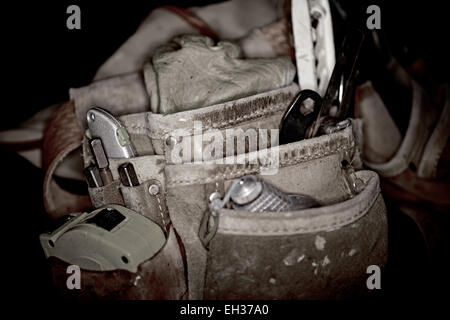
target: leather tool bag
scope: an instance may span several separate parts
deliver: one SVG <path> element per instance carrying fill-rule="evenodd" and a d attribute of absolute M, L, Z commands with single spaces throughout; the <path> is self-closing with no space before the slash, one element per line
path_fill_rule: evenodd
<path fill-rule="evenodd" d="M 274 138 L 283 114 L 300 88 L 296 83 L 278 89 L 202 108 L 163 115 L 148 111 L 150 102 L 144 77 L 138 72 L 99 80 L 86 87 L 70 90 L 71 101 L 60 110 L 70 113 L 80 127 L 79 136 L 86 128 L 86 111 L 93 106 L 102 107 L 118 117 L 126 128 L 139 156 L 125 160 L 134 166 L 140 185 L 135 187 L 121 186 L 117 168 L 124 160 L 110 159 L 110 168 L 114 181 L 105 187 L 89 188 L 90 199 L 95 209 L 108 204 L 121 204 L 147 217 L 160 225 L 168 234 L 166 246 L 150 260 L 141 265 L 143 272 L 131 275 L 122 271 L 100 272 L 86 272 L 86 280 L 92 287 L 85 297 L 139 299 L 311 299 L 357 297 L 370 291 L 366 284 L 368 267 L 372 265 L 383 267 L 387 256 L 387 232 L 386 211 L 380 191 L 378 175 L 371 171 L 357 171 L 361 166 L 360 152 L 362 144 L 361 123 L 354 120 L 346 129 L 327 135 L 279 146 Z M 317 208 L 277 213 L 254 213 L 230 209 L 210 210 L 210 196 L 214 193 L 224 196 L 232 180 L 252 173 L 286 192 L 307 194 L 322 204 Z M 247 143 L 231 152 L 219 148 L 205 156 L 205 150 L 212 144 L 203 138 L 210 133 L 223 137 L 223 145 L 234 145 L 240 139 L 250 139 L 247 133 L 257 131 L 257 148 L 252 149 Z M 47 207 L 54 216 L 57 199 L 50 197 L 51 182 L 44 186 Z M 83 137 L 83 158 L 86 166 L 92 162 L 92 156 L 87 139 Z M 56 282 L 63 286 L 60 269 Z M 145 271 L 147 267 L 154 268 L 156 274 Z M 232 130 L 235 136 L 227 137 L 227 130 Z"/>
<path fill-rule="evenodd" d="M 387 255 L 387 232 L 386 211 L 380 189 L 378 175 L 371 171 L 354 171 L 360 167 L 361 123 L 353 120 L 351 126 L 335 133 L 280 146 L 275 145 L 259 150 L 247 150 L 228 161 L 227 154 L 217 154 L 203 162 L 194 161 L 196 152 L 194 147 L 190 158 L 174 157 L 174 150 L 186 140 L 190 143 L 213 128 L 223 134 L 227 143 L 226 130 L 233 129 L 243 135 L 250 129 L 277 129 L 283 112 L 298 90 L 297 84 L 235 101 L 199 109 L 162 116 L 149 112 L 125 115 L 120 117 L 134 141 L 139 154 L 148 154 L 126 160 L 133 164 L 141 184 L 137 187 L 120 186 L 117 168 L 123 160 L 110 160 L 110 167 L 115 181 L 109 185 L 89 190 L 93 204 L 98 207 L 111 203 L 123 204 L 148 217 L 164 228 L 171 226 L 180 237 L 185 254 L 190 299 L 312 299 L 352 297 L 369 292 L 366 285 L 368 267 L 373 264 L 383 268 Z M 223 196 L 232 180 L 250 174 L 255 174 L 286 192 L 310 195 L 319 201 L 322 207 L 282 213 L 253 213 L 225 208 L 214 213 L 210 209 L 210 195 L 217 191 Z M 90 162 L 90 151 L 85 140 L 83 151 L 86 164 Z M 149 190 L 151 185 L 157 185 L 159 192 L 153 195 Z M 202 128 L 195 127 L 202 120 Z M 181 267 L 178 274 L 185 274 Z"/>
<path fill-rule="evenodd" d="M 257 164 L 167 164 L 165 169 L 167 188 L 167 202 L 172 222 L 182 238 L 186 251 L 190 296 L 194 298 L 219 299 L 317 299 L 355 296 L 368 291 L 366 284 L 368 265 L 382 266 L 386 263 L 387 243 L 386 211 L 380 191 L 378 176 L 372 171 L 355 172 L 348 164 L 358 161 L 355 157 L 357 147 L 351 127 L 341 131 L 333 134 L 269 149 L 267 158 L 261 157 Z M 232 180 L 248 174 L 255 174 L 286 192 L 307 194 L 318 200 L 323 207 L 283 213 L 253 213 L 237 210 L 223 209 L 216 212 L 210 212 L 209 201 L 210 195 L 214 192 L 224 193 Z M 264 174 L 264 165 L 271 152 L 279 152 L 279 170 L 274 174 Z M 252 159 L 251 153 L 247 153 L 245 158 Z"/>
<path fill-rule="evenodd" d="M 149 292 L 139 295 L 142 290 L 138 285 L 118 296 L 111 293 L 124 287 L 103 287 L 112 277 L 129 285 L 131 276 L 122 272 L 84 272 L 94 288 L 102 287 L 104 291 L 94 293 L 96 297 L 180 299 L 188 287 L 190 299 L 311 299 L 353 297 L 369 291 L 366 286 L 367 268 L 371 265 L 384 266 L 387 255 L 387 232 L 386 211 L 380 191 L 378 175 L 371 171 L 355 171 L 354 167 L 361 163 L 358 140 L 355 136 L 360 124 L 354 120 L 352 126 L 335 133 L 284 145 L 253 151 L 246 150 L 240 155 L 244 160 L 228 164 L 226 156 L 221 164 L 212 159 L 198 163 L 191 161 L 174 163 L 173 150 L 187 138 L 194 139 L 201 131 L 194 127 L 196 120 L 205 120 L 203 130 L 210 128 L 223 132 L 227 129 L 242 129 L 243 134 L 249 129 L 276 129 L 286 106 L 293 98 L 298 88 L 295 84 L 285 88 L 223 104 L 160 117 L 150 112 L 126 115 L 121 117 L 141 156 L 125 160 L 134 166 L 141 185 L 134 187 L 120 186 L 117 168 L 123 161 L 111 159 L 110 168 L 115 182 L 103 187 L 89 189 L 93 206 L 99 207 L 109 204 L 122 204 L 148 217 L 170 232 L 167 246 L 153 258 L 155 262 L 169 258 L 177 260 L 168 262 L 173 269 L 165 269 L 149 286 L 166 294 L 160 295 Z M 214 213 L 210 211 L 209 196 L 216 191 L 223 196 L 232 180 L 248 174 L 255 174 L 286 192 L 307 194 L 318 200 L 322 207 L 282 213 L 252 213 L 239 210 L 222 209 Z M 83 147 L 85 163 L 89 164 L 91 156 L 86 140 Z M 170 133 L 180 129 L 186 136 L 171 137 Z M 178 275 L 174 284 L 174 277 L 165 277 L 166 273 Z M 175 234 L 179 235 L 181 243 L 174 241 Z M 181 262 L 185 251 L 186 266 Z"/>

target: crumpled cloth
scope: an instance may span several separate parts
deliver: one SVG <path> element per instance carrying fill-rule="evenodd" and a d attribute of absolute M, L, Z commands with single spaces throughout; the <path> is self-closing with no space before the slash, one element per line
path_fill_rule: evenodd
<path fill-rule="evenodd" d="M 144 75 L 147 91 L 151 99 L 151 111 L 155 113 L 166 114 L 195 109 L 241 98 L 287 86 L 293 82 L 296 70 L 289 57 L 279 57 L 271 59 L 242 59 L 242 51 L 239 45 L 230 41 L 220 41 L 216 45 L 210 37 L 198 35 L 186 35 L 176 38 L 170 43 L 159 48 L 153 56 L 152 61 L 144 65 Z"/>
<path fill-rule="evenodd" d="M 231 39 L 239 41 L 247 57 L 273 57 L 277 55 L 279 46 L 276 51 L 265 36 L 267 32 L 263 29 L 284 16 L 284 0 L 228 0 L 203 6 L 186 8 L 191 12 L 195 14 L 209 26 L 217 35 L 221 39 Z M 183 34 L 197 33 L 198 31 L 178 15 L 162 8 L 152 10 L 133 35 L 100 67 L 95 76 L 95 80 L 99 80 L 130 73 L 141 71 L 143 66 L 159 47 L 165 44 L 174 37 Z"/>

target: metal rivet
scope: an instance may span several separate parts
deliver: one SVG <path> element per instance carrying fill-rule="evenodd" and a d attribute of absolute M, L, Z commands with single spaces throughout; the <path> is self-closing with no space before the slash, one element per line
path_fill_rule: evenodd
<path fill-rule="evenodd" d="M 153 185 L 150 185 L 148 190 L 151 195 L 155 196 L 159 193 L 160 189 L 159 191 L 159 186 L 155 184 L 151 184 Z"/>
<path fill-rule="evenodd" d="M 174 147 L 177 143 L 177 139 L 174 137 L 168 137 L 165 142 L 166 142 L 166 145 L 170 148 L 174 148 Z"/>
<path fill-rule="evenodd" d="M 316 5 L 311 8 L 310 12 L 313 17 L 314 18 L 318 20 L 324 16 L 325 16 L 327 12 L 323 6 L 319 5 Z"/>
<path fill-rule="evenodd" d="M 353 189 L 354 187 L 355 191 L 359 193 L 360 192 L 364 189 L 364 183 L 361 179 L 357 178 L 356 178 L 353 184 Z"/>
<path fill-rule="evenodd" d="M 91 121 L 95 121 L 95 114 L 93 113 L 91 113 L 90 116 Z"/>
<path fill-rule="evenodd" d="M 319 11 L 313 11 L 312 14 L 313 18 L 318 19 L 316 20 L 320 20 L 321 16 L 322 18 L 322 13 Z"/>
<path fill-rule="evenodd" d="M 220 199 L 221 197 L 220 193 L 218 192 L 215 192 L 211 193 L 209 197 L 209 201 L 212 202 L 216 199 Z"/>

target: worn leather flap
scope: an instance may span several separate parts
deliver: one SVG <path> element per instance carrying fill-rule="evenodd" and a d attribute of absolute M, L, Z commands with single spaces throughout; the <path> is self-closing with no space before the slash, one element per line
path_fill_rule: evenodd
<path fill-rule="evenodd" d="M 378 176 L 374 172 L 365 171 L 356 173 L 367 183 L 365 189 L 355 197 L 343 202 L 323 207 L 293 212 L 267 214 L 225 210 L 219 212 L 219 229 L 210 244 L 207 256 L 206 276 L 204 294 L 205 299 L 334 299 L 359 297 L 370 292 L 366 285 L 368 267 L 372 265 L 382 268 L 386 262 L 387 250 L 387 231 L 386 210 L 380 193 Z"/>

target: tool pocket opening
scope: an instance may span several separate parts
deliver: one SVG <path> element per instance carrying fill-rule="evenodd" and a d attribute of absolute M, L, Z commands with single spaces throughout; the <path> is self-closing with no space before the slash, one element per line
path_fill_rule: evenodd
<path fill-rule="evenodd" d="M 207 207 L 213 193 L 218 193 L 222 197 L 235 179 L 248 175 L 255 175 L 285 192 L 289 194 L 302 194 L 310 196 L 317 200 L 321 205 L 344 202 L 350 198 L 351 192 L 348 186 L 346 170 L 341 166 L 342 160 L 347 159 L 351 165 L 355 144 L 351 126 L 340 131 L 330 134 L 296 142 L 256 152 L 243 154 L 243 158 L 230 163 L 225 159 L 220 163 L 214 161 L 201 163 L 167 164 L 164 169 L 167 187 L 167 203 L 170 214 L 171 220 L 182 238 L 186 251 L 189 274 L 190 295 L 193 299 L 214 298 L 210 293 L 204 294 L 204 284 L 207 265 L 207 255 L 211 256 L 212 251 L 204 250 L 211 238 L 211 246 L 215 243 L 220 232 L 212 237 L 211 232 L 215 226 L 214 219 L 207 216 L 212 214 Z M 225 263 L 223 267 L 231 272 L 235 271 L 232 266 Z M 221 224 L 222 216 L 219 212 L 218 219 Z M 229 248 L 225 248 L 224 252 L 228 252 Z M 252 162 L 256 158 L 258 162 Z"/>
<path fill-rule="evenodd" d="M 355 174 L 364 182 L 364 189 L 357 195 L 349 199 L 335 203 L 326 204 L 320 207 L 295 211 L 251 213 L 243 210 L 221 209 L 211 216 L 210 226 L 217 231 L 211 238 L 208 250 L 204 294 L 205 299 L 317 299 L 357 297 L 370 291 L 366 285 L 367 275 L 366 270 L 371 265 L 383 266 L 386 260 L 387 244 L 387 231 L 386 212 L 380 190 L 378 177 L 374 172 L 360 171 Z"/>

